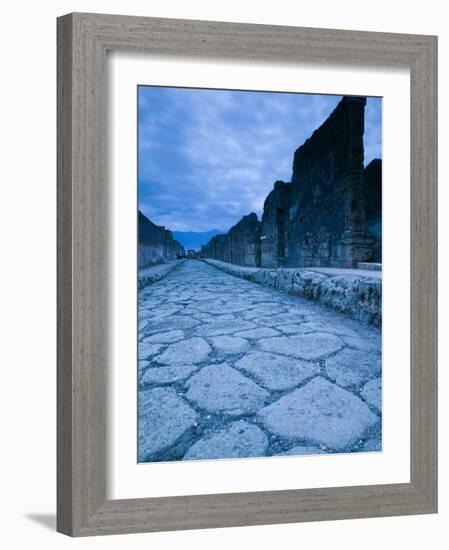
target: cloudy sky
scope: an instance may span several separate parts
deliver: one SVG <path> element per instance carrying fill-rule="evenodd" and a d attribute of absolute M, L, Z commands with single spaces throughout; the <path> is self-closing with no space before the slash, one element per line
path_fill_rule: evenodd
<path fill-rule="evenodd" d="M 264 200 L 276 180 L 291 180 L 293 153 L 328 116 L 340 100 L 341 96 L 172 88 L 139 86 L 138 93 L 139 169 L 139 209 L 155 223 L 176 231 L 204 231 L 215 229 L 226 231 L 244 215 L 254 211 L 260 218 Z M 381 99 L 369 97 L 365 113 L 365 165 L 374 158 L 381 157 Z"/>

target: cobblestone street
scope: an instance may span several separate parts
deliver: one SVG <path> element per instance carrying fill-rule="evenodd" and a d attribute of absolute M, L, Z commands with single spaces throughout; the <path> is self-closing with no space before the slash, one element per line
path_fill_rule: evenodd
<path fill-rule="evenodd" d="M 381 338 L 379 329 L 368 327 L 315 303 L 279 292 L 227 274 L 204 262 L 188 260 L 163 279 L 139 291 L 139 462 L 155 461 L 308 454 L 381 450 Z"/>

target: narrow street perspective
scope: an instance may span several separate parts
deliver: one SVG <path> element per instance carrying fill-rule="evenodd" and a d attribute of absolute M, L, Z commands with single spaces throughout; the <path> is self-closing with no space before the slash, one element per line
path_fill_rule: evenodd
<path fill-rule="evenodd" d="M 228 274 L 203 261 L 187 259 L 163 279 L 139 290 L 139 462 L 328 453 L 381 450 L 381 331 L 307 300 L 286 294 Z"/>
<path fill-rule="evenodd" d="M 366 452 L 382 452 L 382 98 L 376 97 L 140 86 L 139 93 L 138 310 L 138 462 L 181 461 Z"/>

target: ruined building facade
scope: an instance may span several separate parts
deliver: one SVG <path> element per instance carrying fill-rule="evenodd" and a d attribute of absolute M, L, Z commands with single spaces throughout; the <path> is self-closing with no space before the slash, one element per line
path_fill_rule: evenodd
<path fill-rule="evenodd" d="M 151 221 L 139 211 L 138 224 L 139 245 L 138 246 L 138 259 L 139 269 L 155 264 L 176 259 L 184 256 L 185 252 L 184 248 L 179 242 L 174 239 L 171 231 L 162 226 L 158 226 Z"/>
<path fill-rule="evenodd" d="M 261 225 L 255 213 L 252 213 L 244 217 L 225 234 L 219 234 L 213 237 L 206 245 L 202 247 L 201 256 L 217 259 L 240 265 L 253 266 L 261 266 Z"/>
<path fill-rule="evenodd" d="M 363 141 L 366 97 L 344 97 L 328 118 L 294 154 L 291 182 L 276 181 L 273 189 L 266 198 L 261 222 L 253 212 L 243 218 L 225 235 L 214 237 L 202 250 L 203 256 L 243 265 L 272 268 L 279 267 L 356 267 L 358 262 L 381 262 L 381 159 L 375 159 L 365 169 Z"/>

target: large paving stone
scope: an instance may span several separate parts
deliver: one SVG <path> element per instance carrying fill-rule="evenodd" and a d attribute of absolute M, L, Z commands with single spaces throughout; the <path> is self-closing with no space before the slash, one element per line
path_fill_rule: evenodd
<path fill-rule="evenodd" d="M 242 353 L 248 350 L 250 346 L 249 342 L 243 338 L 237 337 L 235 336 L 223 335 L 212 338 L 212 344 L 215 349 L 219 352 L 226 354 L 235 354 Z"/>
<path fill-rule="evenodd" d="M 251 320 L 253 319 L 256 320 L 261 317 L 269 315 L 274 315 L 282 313 L 286 310 L 281 304 L 275 303 L 269 304 L 264 304 L 258 305 L 252 309 L 243 313 L 242 316 L 244 319 Z"/>
<path fill-rule="evenodd" d="M 233 368 L 230 367 L 225 363 L 204 367 L 190 378 L 186 385 L 188 389 L 186 395 L 187 399 L 201 408 L 213 413 L 224 413 L 231 416 L 239 416 L 244 414 L 253 413 L 263 406 L 269 396 L 268 392 Z"/>
<path fill-rule="evenodd" d="M 254 304 L 275 304 L 280 302 L 278 296 L 271 293 L 267 293 L 265 289 L 257 290 L 261 287 L 255 287 L 251 286 L 246 289 L 245 294 L 250 300 Z"/>
<path fill-rule="evenodd" d="M 195 302 L 217 300 L 217 296 L 212 293 L 213 292 L 203 291 L 205 292 L 200 292 L 192 293 L 191 296 Z"/>
<path fill-rule="evenodd" d="M 150 315 L 153 310 L 161 305 L 163 299 L 161 298 L 152 297 L 151 295 L 147 294 L 147 291 L 139 292 L 139 319 L 143 313 L 145 315 Z M 152 292 L 149 288 L 148 292 Z"/>
<path fill-rule="evenodd" d="M 193 409 L 170 388 L 157 388 L 139 392 L 139 461 L 142 462 L 150 460 L 176 443 L 178 439 L 195 426 L 197 415 Z"/>
<path fill-rule="evenodd" d="M 171 316 L 179 312 L 181 308 L 179 306 L 175 306 L 174 307 L 172 303 L 170 306 L 154 305 L 154 308 L 139 308 L 139 321 L 158 321 Z"/>
<path fill-rule="evenodd" d="M 200 321 L 201 323 L 205 323 L 210 322 L 214 320 L 214 316 L 209 314 L 196 312 L 191 315 L 196 319 Z"/>
<path fill-rule="evenodd" d="M 270 432 L 284 438 L 310 441 L 314 445 L 323 446 L 341 451 L 354 444 L 367 430 L 375 425 L 379 419 L 361 399 L 321 377 L 316 377 L 301 388 L 283 397 L 276 402 L 259 411 L 258 418 Z"/>
<path fill-rule="evenodd" d="M 233 303 L 226 304 L 221 302 L 221 301 L 216 299 L 212 299 L 212 300 L 196 302 L 194 307 L 198 310 L 202 312 L 212 312 L 215 314 L 225 314 L 242 312 L 246 310 L 249 304 Z"/>
<path fill-rule="evenodd" d="M 236 336 L 240 336 L 244 338 L 254 339 L 267 338 L 277 336 L 281 334 L 279 332 L 269 327 L 262 327 L 258 328 L 252 329 L 236 333 Z"/>
<path fill-rule="evenodd" d="M 183 460 L 196 460 L 234 458 L 261 456 L 265 456 L 268 446 L 268 439 L 261 429 L 254 425 L 244 421 L 237 421 L 221 430 L 205 437 L 193 445 L 184 456 Z"/>
<path fill-rule="evenodd" d="M 211 352 L 211 348 L 207 342 L 202 338 L 192 338 L 170 345 L 163 353 L 157 356 L 154 360 L 161 364 L 174 365 L 197 364 L 205 361 L 210 353 Z"/>
<path fill-rule="evenodd" d="M 295 324 L 302 321 L 303 317 L 299 313 L 293 312 L 287 312 L 274 315 L 266 315 L 259 318 L 257 320 L 258 323 L 266 326 L 271 326 L 291 324 Z"/>
<path fill-rule="evenodd" d="M 368 334 L 362 336 L 360 335 L 352 336 L 346 335 L 342 335 L 343 340 L 349 347 L 368 352 L 374 351 L 375 352 L 379 352 L 381 348 L 382 343 L 381 336 L 372 330 L 367 333 Z"/>
<path fill-rule="evenodd" d="M 320 373 L 319 365 L 294 358 L 287 357 L 261 351 L 256 351 L 245 354 L 234 366 L 255 377 L 260 384 L 270 390 L 283 391 L 295 387 L 305 380 Z"/>
<path fill-rule="evenodd" d="M 342 323 L 336 324 L 334 319 L 327 322 L 325 321 L 308 321 L 303 323 L 303 327 L 309 330 L 317 332 L 327 332 L 338 335 L 343 335 L 353 337 L 357 337 L 357 333 L 353 330 L 345 326 Z"/>
<path fill-rule="evenodd" d="M 198 336 L 208 337 L 229 334 L 243 330 L 255 328 L 255 324 L 251 322 L 232 318 L 234 319 L 222 320 L 214 320 L 194 329 L 194 334 Z"/>
<path fill-rule="evenodd" d="M 208 319 L 204 321 L 209 323 L 211 322 L 215 323 L 219 323 L 223 321 L 235 321 L 236 319 L 235 315 L 233 314 L 224 314 L 216 315 L 214 311 L 214 314 L 208 314 Z M 207 314 L 201 314 L 204 316 Z"/>
<path fill-rule="evenodd" d="M 338 384 L 345 387 L 358 387 L 365 382 L 375 376 L 379 375 L 381 371 L 381 358 L 380 354 L 347 348 L 345 348 L 335 355 L 325 360 L 325 367 L 328 376 Z"/>
<path fill-rule="evenodd" d="M 364 398 L 367 403 L 375 408 L 380 412 L 382 408 L 382 388 L 381 377 L 369 381 L 366 383 L 361 392 L 362 397 Z"/>
<path fill-rule="evenodd" d="M 288 325 L 278 325 L 277 324 L 276 329 L 287 335 L 302 334 L 306 334 L 312 332 L 310 329 L 305 328 L 301 325 L 297 324 L 290 324 Z"/>
<path fill-rule="evenodd" d="M 167 366 L 150 368 L 141 376 L 141 385 L 158 384 L 166 384 L 185 379 L 198 368 L 196 365 L 179 365 L 177 366 Z"/>
<path fill-rule="evenodd" d="M 334 353 L 343 347 L 343 342 L 338 336 L 326 333 L 312 333 L 300 335 L 284 336 L 259 340 L 256 344 L 260 349 L 306 360 L 317 360 L 323 358 L 332 353 Z"/>
<path fill-rule="evenodd" d="M 140 361 L 147 359 L 147 358 L 157 354 L 164 346 L 161 344 L 155 344 L 140 342 L 138 352 L 139 360 L 142 360 Z"/>
<path fill-rule="evenodd" d="M 183 291 L 185 292 L 180 292 L 174 296 L 169 297 L 167 301 L 167 302 L 171 303 L 172 302 L 179 302 L 184 303 L 190 301 L 192 297 L 193 293 L 189 291 Z"/>
<path fill-rule="evenodd" d="M 169 317 L 179 312 L 181 308 L 178 306 L 168 305 L 170 306 L 164 306 L 160 305 L 149 312 L 146 312 L 146 314 L 149 318 L 153 320 L 157 320 Z M 145 312 L 142 312 L 142 315 L 145 315 Z"/>
<path fill-rule="evenodd" d="M 175 330 L 186 330 L 199 325 L 201 321 L 197 320 L 192 317 L 178 315 L 174 315 L 174 316 L 167 319 L 157 320 L 153 320 L 144 327 L 143 332 L 148 335 L 158 332 L 170 331 Z"/>
<path fill-rule="evenodd" d="M 140 339 L 142 339 L 145 335 L 145 329 L 148 324 L 148 321 L 146 320 L 141 321 L 141 319 L 138 324 L 139 338 Z"/>
<path fill-rule="evenodd" d="M 184 332 L 180 330 L 173 330 L 171 331 L 158 333 L 148 336 L 144 338 L 143 343 L 156 343 L 169 344 L 174 343 L 183 339 L 184 337 Z"/>

